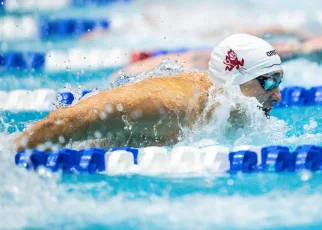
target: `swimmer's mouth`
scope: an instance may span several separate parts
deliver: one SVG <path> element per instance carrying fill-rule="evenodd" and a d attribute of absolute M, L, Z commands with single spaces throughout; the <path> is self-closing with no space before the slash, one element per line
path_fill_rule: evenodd
<path fill-rule="evenodd" d="M 259 106 L 257 107 L 262 110 L 264 115 L 269 119 L 270 119 L 270 115 L 269 114 L 272 109 L 272 106 L 271 108 L 267 108 Z"/>
<path fill-rule="evenodd" d="M 266 116 L 269 120 L 270 116 L 269 114 L 272 109 L 273 108 L 262 108 L 263 111 L 265 116 Z"/>

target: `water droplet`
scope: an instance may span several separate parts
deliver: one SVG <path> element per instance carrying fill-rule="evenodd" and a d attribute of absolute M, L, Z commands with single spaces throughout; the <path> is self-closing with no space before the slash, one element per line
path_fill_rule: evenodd
<path fill-rule="evenodd" d="M 303 170 L 300 175 L 302 181 L 306 181 L 310 180 L 312 176 L 312 172 L 307 170 Z"/>
<path fill-rule="evenodd" d="M 107 112 L 108 113 L 112 113 L 113 111 L 113 106 L 110 104 L 108 104 L 105 108 L 105 109 Z"/>
<path fill-rule="evenodd" d="M 99 116 L 100 116 L 100 119 L 104 120 L 108 117 L 107 116 L 106 112 L 102 111 Z"/>
<path fill-rule="evenodd" d="M 232 186 L 234 184 L 234 180 L 230 179 L 227 180 L 227 185 Z"/>
<path fill-rule="evenodd" d="M 124 109 L 122 104 L 117 104 L 116 108 L 118 112 L 119 110 L 120 112 L 124 110 L 122 109 Z"/>
<path fill-rule="evenodd" d="M 60 125 L 62 124 L 62 121 L 59 119 L 58 118 L 55 122 L 55 124 Z"/>
<path fill-rule="evenodd" d="M 317 122 L 315 120 L 311 119 L 310 120 L 310 127 L 311 129 L 315 129 L 317 126 Z"/>
<path fill-rule="evenodd" d="M 65 142 L 65 138 L 62 136 L 59 137 L 59 142 L 62 144 L 66 143 Z"/>
<path fill-rule="evenodd" d="M 95 131 L 94 134 L 95 138 L 100 139 L 102 136 L 101 132 L 99 131 Z"/>

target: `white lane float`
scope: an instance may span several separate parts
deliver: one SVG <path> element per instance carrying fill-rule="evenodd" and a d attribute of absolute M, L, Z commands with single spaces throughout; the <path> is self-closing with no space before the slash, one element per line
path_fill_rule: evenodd
<path fill-rule="evenodd" d="M 15 111 L 50 111 L 54 109 L 54 105 L 53 104 L 56 100 L 56 95 L 57 95 L 55 91 L 50 89 L 39 89 L 34 91 L 24 90 L 15 90 L 7 92 L 5 91 L 0 91 L 0 107 L 2 110 Z"/>
<path fill-rule="evenodd" d="M 170 161 L 170 171 L 173 172 L 181 172 L 179 173 L 188 172 L 192 172 L 196 171 L 201 168 L 200 167 L 200 159 L 198 149 L 194 147 L 184 146 L 180 146 L 178 147 L 174 147 L 171 152 Z"/>
<path fill-rule="evenodd" d="M 105 158 L 106 172 L 108 174 L 114 175 L 119 174 L 123 174 L 128 173 L 130 172 L 134 165 L 134 157 L 132 153 L 125 150 L 117 150 L 115 151 L 109 152 L 105 154 Z"/>
<path fill-rule="evenodd" d="M 139 149 L 138 159 L 139 171 L 142 173 L 161 173 L 168 172 L 169 168 L 169 154 L 166 148 L 164 147 L 150 146 L 152 147 L 148 147 Z"/>
<path fill-rule="evenodd" d="M 211 170 L 215 172 L 226 172 L 230 168 L 228 156 L 229 154 L 229 148 L 225 146 L 208 146 L 199 149 L 200 159 L 200 163 L 201 161 L 202 168 Z"/>

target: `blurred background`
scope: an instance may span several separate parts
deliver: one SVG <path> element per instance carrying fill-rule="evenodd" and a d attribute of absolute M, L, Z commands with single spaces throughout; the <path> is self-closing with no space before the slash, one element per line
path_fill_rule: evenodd
<path fill-rule="evenodd" d="M 298 46 L 322 34 L 322 1 L 315 0 L 299 1 L 295 4 L 291 0 L 281 1 L 276 0 L 266 1 L 244 0 L 240 1 L 234 0 L 206 0 L 202 1 L 186 0 L 165 0 L 161 1 L 135 0 L 0 0 L 0 90 L 7 91 L 22 89 L 34 90 L 41 88 L 49 88 L 55 90 L 63 88 L 65 83 L 69 83 L 74 88 L 79 84 L 84 88 L 106 88 L 109 75 L 114 72 L 137 59 L 137 52 L 148 52 L 149 56 L 155 56 L 168 53 L 182 52 L 186 50 L 211 49 L 226 36 L 238 32 L 245 32 L 259 36 L 275 44 L 285 60 L 292 59 L 305 56 L 302 51 L 300 56 L 297 51 Z M 315 55 L 306 55 L 305 63 L 309 72 L 319 61 L 319 49 L 314 48 Z"/>
<path fill-rule="evenodd" d="M 194 52 L 205 51 L 200 62 L 205 71 L 211 50 L 224 38 L 234 33 L 248 33 L 265 39 L 273 45 L 282 58 L 285 74 L 282 87 L 297 86 L 308 88 L 322 85 L 321 69 L 322 31 L 322 2 L 317 0 L 297 1 L 295 5 L 291 0 L 282 1 L 246 0 L 165 0 L 161 1 L 141 0 L 0 0 L 0 108 L 5 111 L 52 111 L 55 107 L 52 102 L 57 102 L 57 92 L 70 91 L 75 95 L 67 98 L 58 98 L 59 101 L 69 104 L 85 90 L 97 89 L 102 90 L 108 88 L 110 83 L 115 80 L 116 72 L 134 64 L 134 68 L 125 69 L 126 74 L 136 74 L 135 69 L 142 66 L 141 71 L 146 71 L 154 67 L 169 55 L 174 59 L 191 50 L 191 60 L 198 62 L 199 58 Z M 140 61 L 149 60 L 161 56 L 152 66 Z M 15 118 L 12 112 L 3 117 L 6 123 Z"/>

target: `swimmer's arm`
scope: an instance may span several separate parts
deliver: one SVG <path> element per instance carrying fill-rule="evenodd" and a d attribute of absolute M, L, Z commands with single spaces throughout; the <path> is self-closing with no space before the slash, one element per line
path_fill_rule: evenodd
<path fill-rule="evenodd" d="M 38 145 L 49 141 L 53 143 L 62 142 L 68 142 L 72 138 L 79 139 L 77 138 L 79 130 L 85 130 L 88 125 L 86 114 L 76 114 L 76 110 L 71 107 L 70 108 L 58 109 L 50 113 L 48 116 L 41 120 L 31 127 L 23 132 L 15 141 L 18 150 L 20 150 L 37 147 Z"/>
<path fill-rule="evenodd" d="M 137 130 L 145 129 L 145 127 L 153 127 L 164 115 L 170 115 L 169 122 L 172 118 L 171 115 L 180 114 L 185 115 L 189 101 L 192 96 L 192 89 L 188 89 L 195 86 L 192 84 L 187 84 L 186 81 L 176 82 L 177 78 L 173 79 L 148 79 L 136 84 L 117 88 L 108 91 L 104 91 L 81 101 L 76 105 L 66 108 L 53 111 L 45 118 L 27 130 L 14 141 L 18 150 L 29 148 L 34 148 L 47 141 L 57 143 L 63 139 L 67 144 L 70 140 L 75 141 L 84 140 L 98 131 L 104 135 L 110 132 L 114 135 L 119 132 L 124 133 L 124 122 L 123 118 L 129 119 L 138 124 Z M 164 136 L 173 135 L 172 129 L 168 127 L 163 131 Z"/>
<path fill-rule="evenodd" d="M 55 110 L 46 117 L 27 130 L 15 140 L 18 150 L 29 148 L 34 148 L 38 145 L 47 141 L 57 143 L 63 138 L 66 144 L 70 140 L 77 141 L 86 139 L 91 135 L 93 138 L 95 132 L 99 131 L 103 136 L 109 132 L 115 134 L 124 132 L 125 123 L 124 118 L 130 120 L 136 127 L 138 134 L 147 127 L 153 135 L 155 125 L 162 119 L 168 120 L 166 124 L 158 126 L 158 134 L 165 139 L 176 134 L 178 130 L 178 121 L 184 126 L 194 121 L 203 109 L 207 100 L 207 91 L 211 84 L 203 74 L 192 74 L 185 74 L 181 77 L 174 77 L 147 79 L 136 84 L 125 86 L 102 92 L 81 101 L 77 104 L 67 108 Z"/>
<path fill-rule="evenodd" d="M 139 107 L 143 107 L 137 95 L 131 93 L 136 87 L 134 84 L 133 86 L 118 88 L 109 91 L 105 91 L 81 101 L 77 104 L 68 108 L 58 109 L 52 112 L 46 117 L 27 130 L 20 136 L 15 141 L 18 150 L 37 147 L 38 145 L 49 141 L 52 143 L 57 143 L 61 142 L 68 143 L 70 140 L 75 141 L 79 141 L 87 139 L 89 137 L 93 137 L 95 132 L 99 131 L 104 134 L 110 131 L 116 133 L 124 128 L 124 123 L 122 119 L 122 114 L 126 114 L 123 107 L 125 105 L 128 112 L 135 111 L 135 108 Z M 145 110 L 146 115 L 154 112 Z M 149 107 L 153 110 L 153 106 Z M 149 106 L 147 102 L 145 105 Z"/>

